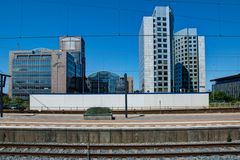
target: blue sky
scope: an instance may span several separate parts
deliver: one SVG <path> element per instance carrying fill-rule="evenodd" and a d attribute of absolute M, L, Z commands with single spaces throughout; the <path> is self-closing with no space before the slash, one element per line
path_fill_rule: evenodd
<path fill-rule="evenodd" d="M 110 36 L 106 37 L 102 36 L 98 37 L 88 35 L 137 35 L 141 24 L 142 16 L 151 16 L 155 6 L 160 5 L 170 5 L 173 10 L 175 18 L 175 31 L 188 27 L 197 27 L 199 35 L 207 35 L 206 40 L 206 60 L 207 88 L 211 89 L 211 84 L 208 80 L 218 77 L 240 73 L 240 37 L 212 37 L 209 35 L 240 35 L 240 2 L 236 0 L 178 0 L 174 2 L 169 2 L 165 0 L 37 0 L 9 0 L 7 1 L 1 1 L 0 10 L 0 18 L 1 22 L 0 29 L 0 71 L 8 72 L 8 56 L 10 50 L 23 49 L 43 48 L 58 49 L 58 38 L 16 39 L 4 39 L 4 37 L 37 36 L 83 35 L 86 42 L 87 74 L 102 70 L 107 70 L 122 75 L 126 72 L 130 76 L 134 76 L 135 89 L 139 89 L 138 70 L 138 36 Z"/>

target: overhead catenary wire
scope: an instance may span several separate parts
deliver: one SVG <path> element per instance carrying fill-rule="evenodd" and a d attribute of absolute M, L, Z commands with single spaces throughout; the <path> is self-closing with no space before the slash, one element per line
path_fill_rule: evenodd
<path fill-rule="evenodd" d="M 116 37 L 136 37 L 153 36 L 157 36 L 157 34 L 146 35 L 132 34 L 81 34 L 82 37 L 87 37 L 91 38 L 91 37 L 95 38 L 99 38 Z M 6 40 L 23 39 L 57 39 L 64 35 L 53 35 L 51 36 L 0 36 L 0 40 Z M 220 34 L 201 34 L 197 35 L 188 35 L 190 36 L 202 36 L 212 38 L 240 38 L 240 35 L 221 34 Z M 187 35 L 174 35 L 175 37 L 178 36 L 186 37 Z M 173 36 L 171 35 L 166 35 L 166 37 L 169 36 Z M 70 35 L 69 35 L 67 36 L 72 36 Z"/>
<path fill-rule="evenodd" d="M 186 5 L 187 4 L 193 4 L 208 5 L 213 5 L 217 6 L 215 5 L 230 6 L 240 6 L 240 3 L 235 2 L 231 2 L 227 1 L 228 2 L 217 1 L 213 2 L 215 1 L 211 1 L 207 0 L 209 1 L 204 0 L 206 1 L 200 0 L 156 0 L 160 3 L 162 2 L 167 3 L 171 3 L 182 4 Z"/>

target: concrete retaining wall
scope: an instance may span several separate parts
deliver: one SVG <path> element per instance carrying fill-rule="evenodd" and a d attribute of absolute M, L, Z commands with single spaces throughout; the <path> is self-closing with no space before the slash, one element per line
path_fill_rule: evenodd
<path fill-rule="evenodd" d="M 123 110 L 125 106 L 125 95 L 123 94 L 67 94 L 69 95 L 63 94 L 49 94 L 45 95 L 41 94 L 39 95 L 30 95 L 30 109 L 33 110 L 85 110 L 90 107 L 109 107 L 115 110 L 120 109 L 118 110 Z M 134 109 L 138 110 L 143 109 L 193 109 L 208 108 L 209 104 L 209 97 L 208 93 L 193 93 L 171 94 L 152 94 L 128 94 L 128 106 L 129 110 L 134 110 Z"/>
<path fill-rule="evenodd" d="M 5 142 L 30 143 L 86 143 L 90 142 L 90 144 L 110 143 L 114 143 L 118 144 L 123 143 L 153 143 L 186 142 L 201 142 L 205 141 L 212 142 L 217 141 L 226 142 L 229 134 L 233 141 L 240 141 L 240 127 L 236 128 L 223 128 L 205 128 L 189 129 L 185 128 L 179 129 L 37 129 L 31 128 L 33 129 L 11 128 L 0 128 L 0 143 Z"/>

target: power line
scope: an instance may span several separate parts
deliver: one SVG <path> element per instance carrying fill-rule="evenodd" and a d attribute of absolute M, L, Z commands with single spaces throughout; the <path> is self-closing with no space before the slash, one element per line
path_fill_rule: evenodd
<path fill-rule="evenodd" d="M 87 8 L 91 8 L 106 9 L 115 11 L 119 14 L 118 12 L 130 12 L 141 13 L 148 14 L 152 12 L 152 10 L 144 10 L 128 8 L 120 8 L 120 5 L 117 5 L 117 7 L 106 6 L 102 6 L 90 5 L 83 4 L 79 5 L 74 3 L 68 2 L 68 6 L 75 7 Z M 178 13 L 177 17 L 175 14 L 174 17 L 184 18 L 193 19 L 195 19 L 211 21 L 220 21 L 217 19 L 211 18 L 199 17 L 195 17 L 183 15 L 179 15 Z M 240 23 L 240 21 L 235 21 L 223 20 L 223 22 L 238 23 Z M 65 6 L 65 4 L 50 2 L 47 4 L 51 3 L 55 5 L 63 5 L 64 8 Z M 174 3 L 181 3 L 186 4 L 186 2 L 174 1 L 169 1 L 169 2 Z M 228 3 L 210 3 L 211 4 L 215 4 L 219 6 L 219 5 L 230 4 Z M 194 2 L 191 1 L 187 1 L 187 4 L 192 3 L 194 3 Z M 38 3 L 38 1 L 33 1 L 33 3 Z M 240 6 L 240 3 L 238 3 L 236 4 Z M 168 1 L 165 0 L 165 2 L 168 2 Z M 203 3 L 201 2 L 201 4 L 205 4 Z M 195 3 L 195 4 L 199 4 L 197 3 Z M 210 4 L 209 3 L 205 3 L 208 4 Z M 199 2 L 200 4 L 200 1 Z"/>
<path fill-rule="evenodd" d="M 157 0 L 157 2 L 161 3 L 161 2 L 165 3 L 169 3 L 182 4 L 186 5 L 187 4 L 193 4 L 208 5 L 214 5 L 229 6 L 240 6 L 240 3 L 229 2 L 225 2 L 217 1 L 219 2 L 208 1 L 192 0 Z"/>
<path fill-rule="evenodd" d="M 92 37 L 99 38 L 116 37 L 142 37 L 149 36 L 151 37 L 156 36 L 160 36 L 156 34 L 147 35 L 129 34 L 82 34 L 81 36 L 83 37 L 87 37 L 91 38 Z M 57 39 L 64 35 L 57 35 L 59 36 L 54 35 L 52 36 L 0 36 L 0 40 L 6 40 L 23 39 Z M 218 34 L 201 34 L 197 35 L 173 35 L 175 36 L 169 35 L 165 35 L 166 38 L 168 36 L 174 37 L 179 36 L 179 37 L 196 36 L 202 36 L 212 38 L 240 38 L 240 35 L 236 35 Z M 164 36 L 162 36 L 160 37 L 164 37 Z"/>

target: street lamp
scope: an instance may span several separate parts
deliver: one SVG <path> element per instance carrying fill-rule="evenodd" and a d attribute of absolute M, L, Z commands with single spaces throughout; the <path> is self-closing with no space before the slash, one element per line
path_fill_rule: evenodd
<path fill-rule="evenodd" d="M 3 116 L 3 89 L 5 86 L 6 82 L 6 78 L 11 76 L 9 75 L 8 75 L 0 73 L 0 113 L 2 118 Z"/>
<path fill-rule="evenodd" d="M 124 77 L 125 91 L 125 118 L 128 118 L 128 100 L 127 100 L 128 86 L 127 75 L 125 72 Z"/>

